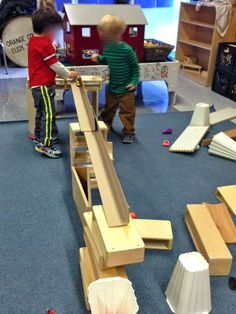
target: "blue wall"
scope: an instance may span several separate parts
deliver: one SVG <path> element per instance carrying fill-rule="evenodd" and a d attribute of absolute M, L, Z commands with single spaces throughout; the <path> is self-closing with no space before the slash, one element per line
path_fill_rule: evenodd
<path fill-rule="evenodd" d="M 144 8 L 167 7 L 169 7 L 173 6 L 173 1 L 175 0 L 134 0 L 135 4 L 139 4 Z M 77 2 L 81 3 L 90 4 L 112 4 L 113 2 L 113 0 L 80 0 Z M 57 6 L 59 10 L 61 10 L 63 3 L 71 3 L 71 1 L 69 0 L 65 1 L 61 0 L 57 0 Z"/>

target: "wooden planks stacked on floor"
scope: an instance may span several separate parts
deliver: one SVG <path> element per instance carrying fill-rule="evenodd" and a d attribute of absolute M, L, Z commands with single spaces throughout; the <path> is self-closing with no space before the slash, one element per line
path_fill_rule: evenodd
<path fill-rule="evenodd" d="M 227 275 L 230 273 L 232 262 L 232 256 L 229 250 L 226 245 L 224 240 L 215 223 L 208 209 L 209 205 L 207 206 L 203 204 L 188 204 L 186 210 L 185 221 L 194 243 L 198 251 L 205 257 L 209 264 L 210 275 L 216 275 L 218 276 Z"/>

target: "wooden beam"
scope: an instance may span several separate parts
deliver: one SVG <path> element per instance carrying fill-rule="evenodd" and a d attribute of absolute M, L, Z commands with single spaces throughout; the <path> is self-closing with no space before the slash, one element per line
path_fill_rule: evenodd
<path fill-rule="evenodd" d="M 171 221 L 157 220 L 132 219 L 137 228 L 139 233 L 143 240 L 145 245 L 145 249 L 146 249 L 172 250 L 173 238 L 173 234 L 172 232 Z"/>
<path fill-rule="evenodd" d="M 222 203 L 216 204 L 203 203 L 206 207 L 210 213 L 212 218 L 216 225 L 226 244 L 235 244 L 236 242 L 236 227 L 227 208 L 225 204 Z"/>
<path fill-rule="evenodd" d="M 210 214 L 206 207 L 203 205 L 188 204 L 186 210 L 185 221 L 194 243 L 198 251 L 205 257 L 209 264 L 210 275 L 214 275 L 218 276 L 227 275 L 230 273 L 232 262 L 232 256 L 225 243 Z"/>
<path fill-rule="evenodd" d="M 228 185 L 230 186 L 225 186 L 217 187 L 216 192 L 216 196 L 221 202 L 225 203 L 228 209 L 235 215 L 236 215 L 236 185 Z"/>
<path fill-rule="evenodd" d="M 112 267 L 136 263 L 143 262 L 144 258 L 144 243 L 132 219 L 130 221 L 128 225 L 114 228 L 110 228 L 107 223 L 102 206 L 94 206 L 93 209 L 94 217 L 91 225 L 92 233 L 96 234 L 96 241 L 101 249 L 104 259 L 105 265 L 108 267 Z"/>
<path fill-rule="evenodd" d="M 76 82 L 72 83 L 71 82 L 71 87 L 75 104 L 76 109 L 80 124 L 80 128 L 82 132 L 86 132 L 84 131 L 90 132 L 94 131 L 98 128 L 97 127 L 95 116 L 91 105 L 90 104 L 88 97 L 83 86 L 82 80 L 80 83 L 81 85 L 82 83 L 81 87 L 78 87 Z"/>
<path fill-rule="evenodd" d="M 224 135 L 225 134 L 234 140 L 236 140 L 236 128 L 231 129 L 226 131 L 224 131 Z M 212 136 L 211 138 L 203 139 L 201 143 L 202 144 L 200 145 L 205 147 L 210 145 L 213 138 Z"/>
<path fill-rule="evenodd" d="M 85 136 L 88 146 L 97 181 L 98 186 L 102 201 L 104 213 L 109 227 L 116 227 L 128 224 L 130 220 L 129 211 L 129 207 L 128 205 L 113 164 L 109 156 L 105 142 L 99 129 L 97 132 L 84 132 Z"/>

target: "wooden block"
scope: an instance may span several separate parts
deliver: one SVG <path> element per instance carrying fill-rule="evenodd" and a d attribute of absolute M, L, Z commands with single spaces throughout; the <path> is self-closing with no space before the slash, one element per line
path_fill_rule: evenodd
<path fill-rule="evenodd" d="M 96 234 L 96 240 L 99 244 L 104 258 L 104 262 L 107 267 L 111 267 L 130 264 L 136 263 L 143 262 L 144 258 L 144 243 L 132 219 L 131 218 L 129 224 L 125 226 L 115 227 L 109 227 L 106 220 L 102 206 L 94 206 L 93 211 L 94 215 L 91 227 L 92 233 Z"/>
<path fill-rule="evenodd" d="M 216 192 L 216 197 L 221 201 L 226 204 L 227 208 L 235 215 L 236 215 L 236 185 L 228 185 L 230 186 L 225 186 L 217 187 Z"/>
<path fill-rule="evenodd" d="M 203 203 L 206 207 L 210 213 L 212 218 L 216 225 L 225 242 L 229 244 L 236 243 L 236 227 L 227 209 L 226 205 L 221 203 L 219 204 L 215 204 Z"/>
<path fill-rule="evenodd" d="M 232 129 L 229 130 L 225 131 L 224 130 L 224 134 L 225 134 L 234 140 L 236 140 L 236 128 Z M 211 138 L 203 139 L 201 145 L 202 146 L 209 146 L 213 138 L 212 136 Z"/>
<path fill-rule="evenodd" d="M 124 266 L 114 267 L 105 269 L 101 269 L 97 263 L 97 261 L 95 257 L 94 256 L 92 249 L 88 240 L 86 234 L 84 234 L 84 238 L 86 246 L 91 262 L 96 279 L 101 279 L 105 278 L 118 277 L 126 278 L 127 280 L 127 274 L 126 274 Z"/>
<path fill-rule="evenodd" d="M 172 250 L 173 238 L 171 223 L 170 221 L 158 220 L 157 220 L 132 219 L 135 224 L 143 240 L 145 245 L 145 249 L 151 249 Z"/>
<path fill-rule="evenodd" d="M 97 280 L 96 279 L 93 269 L 92 264 L 90 259 L 86 248 L 80 248 L 79 252 L 80 256 L 80 267 L 82 280 L 84 293 L 85 301 L 86 306 L 87 310 L 90 310 L 90 306 L 88 300 L 88 288 L 91 283 Z"/>
<path fill-rule="evenodd" d="M 218 276 L 227 275 L 230 273 L 232 262 L 232 256 L 225 243 L 210 214 L 206 207 L 203 205 L 198 205 L 192 204 L 187 206 L 185 218 L 185 221 L 194 243 L 198 251 L 205 257 L 209 264 L 210 275 L 214 275 Z"/>
<path fill-rule="evenodd" d="M 72 141 L 72 143 L 75 143 L 75 147 L 79 147 L 77 146 L 76 145 L 77 141 L 77 137 L 82 137 L 84 141 L 85 144 L 86 142 L 86 141 L 82 132 L 80 126 L 79 122 L 73 122 L 75 123 L 70 123 L 70 133 L 74 135 L 75 141 Z M 108 133 L 108 128 L 106 124 L 102 121 L 97 121 L 98 125 L 98 128 L 101 130 L 104 140 L 107 141 Z"/>
<path fill-rule="evenodd" d="M 72 184 L 73 198 L 77 208 L 78 213 L 80 217 L 82 223 L 84 226 L 84 217 L 83 213 L 88 212 L 86 211 L 91 211 L 91 207 L 89 203 L 88 195 L 86 195 L 86 188 L 83 186 L 84 182 L 81 182 L 81 178 L 78 173 L 76 168 L 74 167 L 72 167 Z"/>
<path fill-rule="evenodd" d="M 224 121 L 229 120 L 236 118 L 236 108 L 230 107 L 229 107 L 210 113 L 210 125 L 213 125 Z"/>
<path fill-rule="evenodd" d="M 103 205 L 103 208 L 107 222 L 110 227 L 116 227 L 128 224 L 130 219 L 129 212 L 129 207 L 128 205 L 113 164 L 111 160 L 104 140 L 100 131 L 99 130 L 96 132 L 84 132 L 85 136 L 88 146 L 97 181 Z"/>

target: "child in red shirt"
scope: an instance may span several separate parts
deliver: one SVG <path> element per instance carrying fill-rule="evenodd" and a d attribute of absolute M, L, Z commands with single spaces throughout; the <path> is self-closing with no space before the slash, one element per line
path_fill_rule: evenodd
<path fill-rule="evenodd" d="M 51 158 L 58 158 L 62 155 L 60 150 L 55 147 L 55 143 L 58 139 L 58 131 L 55 120 L 55 107 L 54 103 L 55 91 L 55 82 L 56 74 L 64 78 L 76 78 L 79 74 L 75 71 L 68 71 L 58 60 L 55 53 L 55 48 L 53 45 L 58 28 L 62 26 L 62 17 L 54 10 L 38 9 L 32 16 L 32 21 L 34 32 L 34 36 L 29 40 L 28 48 L 29 81 L 33 96 L 36 110 L 35 125 L 35 142 L 38 142 L 34 150 Z"/>

